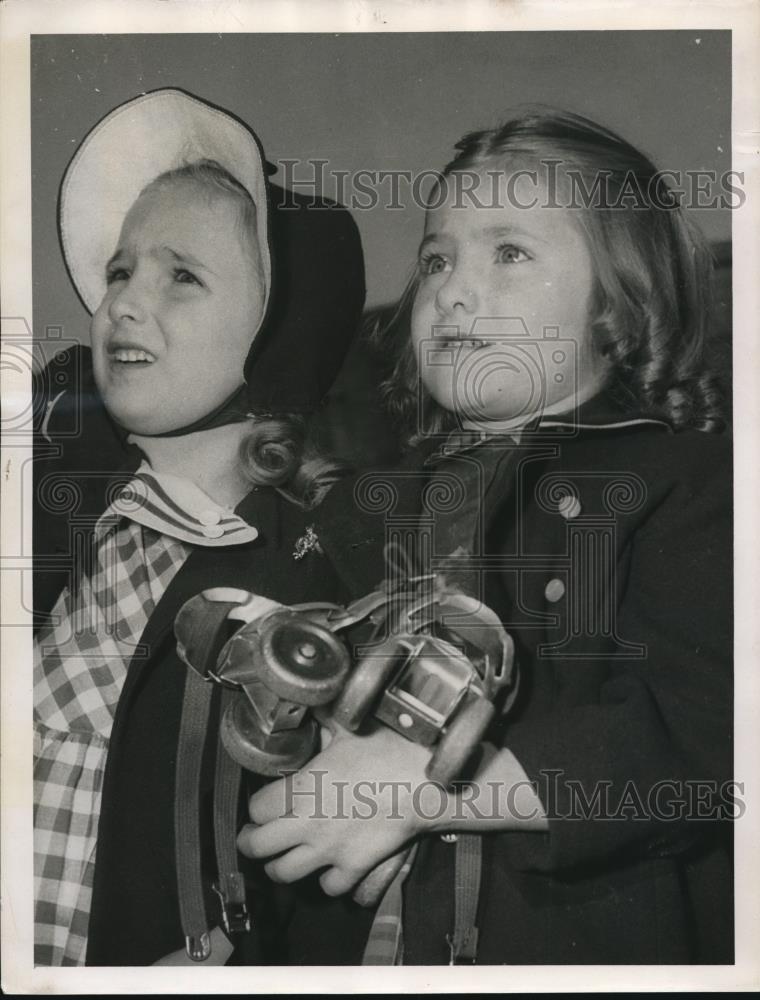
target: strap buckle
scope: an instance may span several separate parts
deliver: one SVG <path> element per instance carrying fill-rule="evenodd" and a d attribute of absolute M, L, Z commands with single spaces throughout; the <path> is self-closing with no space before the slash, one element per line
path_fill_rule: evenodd
<path fill-rule="evenodd" d="M 247 933 L 251 928 L 251 921 L 245 898 L 245 888 L 242 874 L 238 872 L 231 872 L 220 876 L 219 882 L 214 883 L 212 887 L 214 891 L 219 897 L 221 905 L 223 925 L 227 934 Z"/>
<path fill-rule="evenodd" d="M 457 941 L 455 939 L 456 935 L 446 934 L 446 941 L 449 947 L 450 954 L 449 965 L 476 964 L 478 933 L 478 928 L 473 926 L 469 928 L 469 932 L 463 940 Z"/>
<path fill-rule="evenodd" d="M 198 935 L 189 935 L 185 937 L 185 947 L 188 957 L 194 962 L 202 962 L 207 960 L 211 954 L 211 947 L 209 934 L 205 931 Z"/>

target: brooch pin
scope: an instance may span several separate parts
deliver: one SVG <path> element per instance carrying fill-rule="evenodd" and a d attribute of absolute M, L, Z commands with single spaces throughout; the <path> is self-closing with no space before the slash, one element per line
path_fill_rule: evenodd
<path fill-rule="evenodd" d="M 307 526 L 306 533 L 296 540 L 295 547 L 293 553 L 293 558 L 298 561 L 302 559 L 308 552 L 315 550 L 319 550 L 319 542 L 313 526 Z"/>

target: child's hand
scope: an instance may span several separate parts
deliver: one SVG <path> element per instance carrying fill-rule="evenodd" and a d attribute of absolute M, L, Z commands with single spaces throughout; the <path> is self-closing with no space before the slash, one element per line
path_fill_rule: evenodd
<path fill-rule="evenodd" d="M 431 753 L 382 725 L 369 735 L 357 736 L 339 729 L 327 747 L 296 774 L 267 786 L 251 797 L 249 809 L 253 824 L 245 826 L 238 836 L 238 848 L 249 857 L 263 858 L 280 855 L 264 867 L 273 881 L 292 882 L 326 867 L 319 881 L 327 895 L 346 893 L 380 862 L 397 852 L 408 841 L 429 828 L 429 816 L 440 815 L 448 795 L 426 779 L 424 769 Z"/>

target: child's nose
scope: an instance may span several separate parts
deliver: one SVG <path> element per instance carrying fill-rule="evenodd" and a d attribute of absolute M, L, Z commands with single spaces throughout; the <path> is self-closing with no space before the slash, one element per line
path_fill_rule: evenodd
<path fill-rule="evenodd" d="M 109 316 L 114 323 L 130 318 L 136 322 L 143 322 L 147 315 L 149 304 L 149 297 L 148 292 L 143 283 L 132 278 L 123 282 L 118 290 L 111 300 L 109 306 Z"/>
<path fill-rule="evenodd" d="M 448 275 L 438 288 L 436 295 L 436 304 L 442 316 L 451 315 L 461 311 L 470 314 L 476 311 L 477 304 L 477 295 L 473 276 L 467 269 L 455 267 Z"/>

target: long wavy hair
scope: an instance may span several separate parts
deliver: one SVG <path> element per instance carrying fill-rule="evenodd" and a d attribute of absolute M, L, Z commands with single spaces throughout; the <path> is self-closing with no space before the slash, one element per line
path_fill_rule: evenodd
<path fill-rule="evenodd" d="M 665 418 L 676 430 L 691 428 L 712 432 L 723 429 L 722 392 L 717 377 L 710 369 L 706 348 L 712 321 L 713 258 L 704 237 L 691 222 L 665 177 L 643 153 L 608 129 L 578 114 L 536 106 L 522 110 L 500 127 L 466 134 L 456 145 L 457 155 L 444 169 L 442 179 L 461 171 L 495 170 L 509 172 L 518 166 L 555 164 L 567 187 L 571 178 L 582 199 L 568 202 L 587 238 L 596 270 L 590 317 L 594 345 L 611 363 L 608 389 L 627 411 Z M 410 432 L 420 426 L 435 434 L 455 426 L 455 417 L 437 404 L 421 385 L 410 337 L 411 311 L 419 280 L 416 270 L 396 307 L 375 316 L 369 331 L 375 346 L 395 353 L 396 365 L 383 387 L 388 408 Z"/>
<path fill-rule="evenodd" d="M 273 415 L 252 415 L 248 417 L 249 431 L 240 444 L 239 457 L 245 475 L 253 485 L 274 488 L 289 500 L 307 509 L 316 506 L 332 485 L 347 471 L 345 465 L 323 454 L 309 435 L 308 423 L 302 414 L 284 413 Z M 210 198 L 226 197 L 232 200 L 238 209 L 239 232 L 243 239 L 257 239 L 257 207 L 246 188 L 225 168 L 214 159 L 201 159 L 184 164 L 157 177 L 148 187 L 178 182 L 191 182 Z"/>

